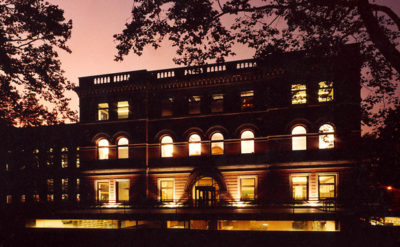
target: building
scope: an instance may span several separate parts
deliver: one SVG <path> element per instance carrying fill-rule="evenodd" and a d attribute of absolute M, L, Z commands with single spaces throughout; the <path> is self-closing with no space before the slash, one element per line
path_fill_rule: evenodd
<path fill-rule="evenodd" d="M 144 70 L 82 77 L 76 90 L 80 99 L 80 123 L 30 128 L 16 128 L 7 132 L 6 141 L 2 146 L 0 202 L 10 208 L 21 207 L 29 208 L 27 215 L 31 219 L 50 218 L 92 218 L 133 217 L 126 209 L 134 210 L 147 209 L 161 214 L 163 208 L 178 208 L 198 219 L 201 214 L 189 210 L 201 208 L 211 216 L 214 210 L 222 210 L 227 218 L 238 218 L 236 208 L 278 209 L 342 207 L 351 197 L 353 182 L 352 172 L 358 161 L 355 154 L 360 138 L 360 62 L 357 45 L 349 45 L 334 56 L 315 56 L 302 51 L 266 57 L 261 60 L 246 60 L 200 66 L 151 71 Z M 246 217 L 282 219 L 284 212 L 269 211 L 268 216 L 248 211 Z M 143 219 L 151 216 L 133 211 Z"/>

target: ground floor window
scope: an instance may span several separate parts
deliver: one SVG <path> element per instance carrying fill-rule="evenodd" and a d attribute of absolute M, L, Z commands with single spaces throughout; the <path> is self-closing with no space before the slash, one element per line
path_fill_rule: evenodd
<path fill-rule="evenodd" d="M 97 201 L 101 203 L 125 203 L 129 201 L 130 187 L 130 181 L 127 179 L 112 179 L 108 180 L 96 181 L 96 185 Z"/>
<path fill-rule="evenodd" d="M 334 175 L 319 175 L 318 178 L 319 194 L 319 198 L 322 199 L 335 198 L 336 196 L 336 176 Z"/>
<path fill-rule="evenodd" d="M 240 180 L 240 200 L 243 201 L 251 201 L 255 200 L 256 186 L 256 177 L 241 177 Z"/>
<path fill-rule="evenodd" d="M 97 184 L 97 188 L 98 198 L 97 198 L 99 202 L 108 202 L 109 200 L 109 183 L 108 181 L 106 182 L 98 182 Z"/>
<path fill-rule="evenodd" d="M 172 179 L 160 179 L 159 182 L 159 197 L 160 201 L 165 202 L 170 202 L 174 200 L 174 180 Z"/>
<path fill-rule="evenodd" d="M 128 202 L 129 200 L 129 191 L 130 187 L 129 180 L 122 180 L 120 181 L 116 181 L 116 190 L 117 194 L 116 196 L 117 202 Z"/>
<path fill-rule="evenodd" d="M 308 198 L 308 176 L 292 176 L 291 180 L 292 184 L 292 199 L 297 200 L 307 200 Z"/>

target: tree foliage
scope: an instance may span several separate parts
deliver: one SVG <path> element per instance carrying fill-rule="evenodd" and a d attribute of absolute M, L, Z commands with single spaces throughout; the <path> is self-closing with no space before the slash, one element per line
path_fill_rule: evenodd
<path fill-rule="evenodd" d="M 58 57 L 57 50 L 61 49 L 65 51 L 71 52 L 65 43 L 71 36 L 72 21 L 66 21 L 63 15 L 63 10 L 42 0 L 0 0 L 0 120 L 2 124 L 24 126 L 30 126 L 42 124 L 53 124 L 68 119 L 72 120 L 76 119 L 76 113 L 70 110 L 68 106 L 69 99 L 64 94 L 66 90 L 70 90 L 74 87 L 63 75 Z"/>
<path fill-rule="evenodd" d="M 398 47 L 400 24 L 400 19 L 389 7 L 371 3 L 367 0 L 214 0 L 135 0 L 132 12 L 132 17 L 122 32 L 114 36 L 117 42 L 118 53 L 115 60 L 121 60 L 131 51 L 140 56 L 147 45 L 157 48 L 161 45 L 163 40 L 168 39 L 176 49 L 177 55 L 173 60 L 178 64 L 200 64 L 213 60 L 221 63 L 228 56 L 234 55 L 235 45 L 240 44 L 254 49 L 256 58 L 269 54 L 297 50 L 314 50 L 318 48 L 320 52 L 327 54 L 333 53 L 344 44 L 359 42 L 363 61 L 362 85 L 371 93 L 364 99 L 364 122 L 370 124 L 376 124 L 376 116 L 385 115 L 384 111 L 375 112 L 371 111 L 375 104 L 393 104 L 400 68 L 400 53 Z"/>

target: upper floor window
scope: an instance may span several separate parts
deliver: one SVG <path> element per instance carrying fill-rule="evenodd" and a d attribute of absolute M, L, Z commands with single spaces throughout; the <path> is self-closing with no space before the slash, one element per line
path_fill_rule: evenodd
<path fill-rule="evenodd" d="M 53 148 L 49 148 L 47 151 L 46 160 L 46 165 L 49 167 L 54 165 L 54 150 Z"/>
<path fill-rule="evenodd" d="M 63 147 L 62 149 L 61 147 L 61 167 L 63 168 L 67 168 L 68 166 L 68 149 L 67 147 Z"/>
<path fill-rule="evenodd" d="M 334 97 L 334 95 L 333 82 L 323 81 L 321 82 L 319 82 L 318 97 L 318 101 L 321 102 L 326 102 L 333 101 Z"/>
<path fill-rule="evenodd" d="M 128 139 L 124 137 L 123 137 L 118 140 L 118 159 L 125 159 L 129 158 L 129 146 L 128 148 L 129 143 Z"/>
<path fill-rule="evenodd" d="M 334 129 L 332 125 L 328 124 L 323 124 L 319 129 L 319 148 L 322 149 L 327 149 L 334 148 L 334 139 L 335 141 L 334 133 Z"/>
<path fill-rule="evenodd" d="M 216 133 L 214 133 L 211 137 L 211 154 L 214 155 L 220 155 L 224 154 L 224 141 L 223 143 L 224 138 L 222 134 L 218 132 Z"/>
<path fill-rule="evenodd" d="M 109 118 L 109 104 L 107 103 L 99 103 L 98 106 L 98 120 L 108 120 Z"/>
<path fill-rule="evenodd" d="M 129 102 L 127 101 L 119 101 L 117 104 L 117 109 L 118 119 L 127 119 L 129 116 Z"/>
<path fill-rule="evenodd" d="M 40 160 L 39 153 L 39 149 L 34 149 L 33 152 L 33 159 L 32 163 L 33 161 L 32 167 L 37 168 L 41 167 L 40 166 Z"/>
<path fill-rule="evenodd" d="M 105 160 L 109 159 L 109 141 L 106 139 L 102 139 L 98 141 L 98 159 L 101 160 Z"/>
<path fill-rule="evenodd" d="M 189 156 L 196 156 L 201 155 L 201 139 L 199 135 L 197 134 L 192 134 L 189 138 Z"/>
<path fill-rule="evenodd" d="M 170 97 L 168 98 L 166 98 L 162 99 L 161 114 L 161 116 L 172 116 L 173 114 L 173 108 L 174 98 Z"/>
<path fill-rule="evenodd" d="M 224 95 L 222 94 L 213 94 L 212 97 L 211 108 L 211 112 L 215 113 L 218 112 L 223 112 L 223 103 Z"/>
<path fill-rule="evenodd" d="M 254 106 L 254 91 L 252 90 L 248 90 L 250 91 L 242 91 L 240 95 L 241 99 L 241 110 L 249 110 L 253 108 Z"/>
<path fill-rule="evenodd" d="M 76 149 L 76 168 L 79 168 L 80 166 L 80 149 L 78 146 Z"/>
<path fill-rule="evenodd" d="M 241 134 L 241 153 L 243 154 L 254 153 L 254 133 L 248 129 Z"/>
<path fill-rule="evenodd" d="M 307 103 L 307 99 L 306 86 L 305 84 L 292 84 L 291 88 L 291 92 L 292 98 L 291 97 L 292 104 L 303 104 Z"/>
<path fill-rule="evenodd" d="M 199 114 L 201 111 L 201 97 L 199 96 L 192 96 L 188 98 L 189 108 L 188 113 L 191 114 Z"/>
<path fill-rule="evenodd" d="M 307 148 L 307 144 L 306 129 L 302 126 L 297 126 L 292 129 L 292 150 L 306 150 Z"/>
<path fill-rule="evenodd" d="M 171 136 L 163 136 L 161 140 L 161 157 L 173 157 L 173 140 Z"/>

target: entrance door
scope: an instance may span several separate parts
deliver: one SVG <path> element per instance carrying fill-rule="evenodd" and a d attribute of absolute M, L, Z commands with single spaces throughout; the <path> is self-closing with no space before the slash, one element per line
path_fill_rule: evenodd
<path fill-rule="evenodd" d="M 216 202 L 216 192 L 215 187 L 211 186 L 196 186 L 195 189 L 195 205 L 199 207 L 210 207 L 215 206 Z"/>

